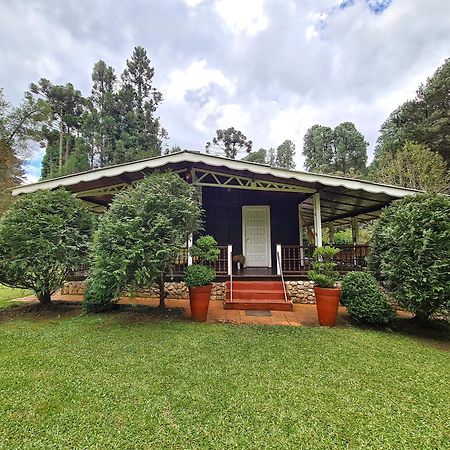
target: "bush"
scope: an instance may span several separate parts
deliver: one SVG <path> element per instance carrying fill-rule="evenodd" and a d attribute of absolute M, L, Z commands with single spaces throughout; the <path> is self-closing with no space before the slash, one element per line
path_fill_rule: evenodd
<path fill-rule="evenodd" d="M 88 279 L 88 287 L 85 297 L 84 308 L 92 313 L 109 309 L 116 300 L 127 291 L 133 292 L 158 284 L 160 293 L 160 308 L 165 306 L 164 278 L 174 264 L 181 251 L 185 246 L 189 234 L 197 231 L 201 224 L 202 209 L 197 199 L 195 188 L 184 181 L 176 174 L 168 172 L 163 174 L 155 173 L 117 195 L 102 219 L 94 243 L 93 262 Z"/>
<path fill-rule="evenodd" d="M 213 282 L 216 276 L 216 272 L 213 268 L 199 264 L 194 264 L 187 267 L 185 271 L 184 278 L 185 284 L 189 287 L 207 286 Z"/>
<path fill-rule="evenodd" d="M 414 313 L 422 320 L 427 319 L 436 311 L 450 306 L 450 197 L 437 194 L 417 194 L 397 201 L 383 211 L 378 222 L 374 228 L 369 263 L 370 270 L 394 296 L 399 306 Z"/>
<path fill-rule="evenodd" d="M 206 236 L 199 237 L 191 248 L 190 251 L 192 257 L 197 259 L 197 261 L 202 262 L 213 262 L 217 260 L 221 251 L 217 247 L 217 242 L 213 237 L 209 235 L 204 235 Z"/>
<path fill-rule="evenodd" d="M 83 202 L 77 199 L 70 193 L 64 190 L 41 191 L 21 197 L 3 217 L 0 221 L 0 283 L 13 287 L 33 290 L 41 303 L 49 303 L 54 292 L 61 288 L 69 272 L 82 264 L 87 264 L 93 228 L 93 216 Z"/>
<path fill-rule="evenodd" d="M 341 303 L 346 306 L 349 314 L 353 319 L 361 323 L 365 323 L 377 325 L 385 325 L 391 322 L 395 316 L 395 314 L 387 299 L 386 295 L 380 291 L 378 284 L 374 276 L 368 273 L 360 272 L 348 272 L 343 279 L 343 290 Z"/>
<path fill-rule="evenodd" d="M 333 288 L 339 278 L 339 274 L 335 269 L 336 265 L 333 261 L 334 257 L 339 253 L 339 249 L 327 246 L 316 248 L 313 254 L 314 261 L 312 265 L 313 269 L 308 272 L 308 276 L 309 280 L 313 281 L 317 287 L 326 288 Z"/>

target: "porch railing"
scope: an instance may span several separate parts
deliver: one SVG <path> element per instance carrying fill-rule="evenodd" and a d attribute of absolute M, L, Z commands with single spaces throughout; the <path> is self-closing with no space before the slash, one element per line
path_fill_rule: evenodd
<path fill-rule="evenodd" d="M 313 257 L 312 256 L 316 246 L 281 245 L 281 265 L 282 271 L 286 274 L 293 274 L 304 273 L 312 268 Z M 341 249 L 334 260 L 337 262 L 337 270 L 341 272 L 366 270 L 367 262 L 366 258 L 369 254 L 370 249 L 368 245 L 354 244 L 336 244 L 332 246 Z"/>
<path fill-rule="evenodd" d="M 228 274 L 229 268 L 229 257 L 228 246 L 218 246 L 219 252 L 219 257 L 217 261 L 213 263 L 206 263 L 215 268 L 217 275 L 223 276 Z M 173 275 L 182 275 L 188 265 L 188 248 L 186 247 L 181 251 L 179 256 L 177 259 L 173 268 Z M 198 262 L 194 257 L 192 263 Z"/>

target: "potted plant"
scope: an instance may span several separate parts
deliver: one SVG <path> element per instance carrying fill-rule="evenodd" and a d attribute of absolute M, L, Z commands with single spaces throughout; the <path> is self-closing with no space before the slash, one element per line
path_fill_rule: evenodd
<path fill-rule="evenodd" d="M 194 321 L 203 322 L 206 320 L 209 306 L 212 284 L 216 276 L 215 269 L 210 265 L 218 259 L 220 251 L 217 247 L 217 242 L 213 237 L 207 235 L 197 239 L 195 243 L 190 249 L 190 253 L 196 263 L 186 268 L 184 276 L 184 280 L 189 289 L 191 316 Z"/>
<path fill-rule="evenodd" d="M 314 261 L 312 265 L 313 269 L 308 272 L 308 279 L 314 282 L 314 290 L 316 301 L 316 306 L 320 325 L 325 326 L 335 326 L 339 304 L 342 293 L 342 289 L 335 286 L 339 278 L 339 274 L 335 269 L 337 264 L 332 260 L 340 250 L 332 247 L 326 246 L 316 248 L 313 254 Z"/>

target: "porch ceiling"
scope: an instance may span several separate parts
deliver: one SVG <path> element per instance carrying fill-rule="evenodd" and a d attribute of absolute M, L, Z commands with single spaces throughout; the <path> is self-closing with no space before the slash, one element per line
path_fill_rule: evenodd
<path fill-rule="evenodd" d="M 187 180 L 195 184 L 230 189 L 249 189 L 284 192 L 289 195 L 297 196 L 302 205 L 302 214 L 305 225 L 313 224 L 313 211 L 312 194 L 319 191 L 321 198 L 322 223 L 344 224 L 351 217 L 358 217 L 363 220 L 370 220 L 378 217 L 381 209 L 391 201 L 418 192 L 413 190 L 358 180 L 326 175 L 275 168 L 264 165 L 209 155 L 197 152 L 184 151 L 168 155 L 94 170 L 18 187 L 13 190 L 13 196 L 40 190 L 50 190 L 60 187 L 64 187 L 92 205 L 98 211 L 104 210 L 118 191 L 155 171 L 171 170 L 177 172 Z M 219 174 L 214 181 L 214 176 L 198 177 L 203 172 Z"/>

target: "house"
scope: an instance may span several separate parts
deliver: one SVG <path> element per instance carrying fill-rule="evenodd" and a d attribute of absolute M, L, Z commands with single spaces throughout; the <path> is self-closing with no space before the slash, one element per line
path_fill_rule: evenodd
<path fill-rule="evenodd" d="M 218 282 L 226 283 L 226 298 L 237 304 L 239 290 L 264 292 L 264 286 L 275 291 L 283 291 L 284 300 L 289 300 L 286 289 L 292 281 L 304 280 L 306 271 L 310 268 L 311 255 L 314 247 L 323 245 L 323 228 L 328 227 L 329 243 L 333 243 L 334 226 L 348 224 L 352 225 L 353 245 L 340 245 L 341 250 L 338 260 L 340 271 L 363 270 L 369 247 L 358 240 L 358 223 L 376 219 L 383 208 L 394 200 L 416 192 L 409 189 L 342 177 L 276 168 L 265 165 L 190 151 L 184 151 L 171 154 L 93 170 L 17 187 L 12 195 L 26 194 L 43 189 L 65 188 L 90 205 L 95 212 L 104 212 L 117 192 L 153 172 L 169 170 L 177 173 L 186 181 L 197 187 L 205 214 L 205 232 L 214 236 L 220 245 L 221 254 L 216 266 Z M 184 267 L 191 262 L 186 249 L 174 268 L 173 279 L 181 276 Z M 239 269 L 232 257 L 239 255 L 245 256 L 245 264 Z M 252 280 L 253 285 L 238 284 Z M 249 294 L 249 300 L 258 296 Z M 235 296 L 233 300 L 233 285 Z"/>

